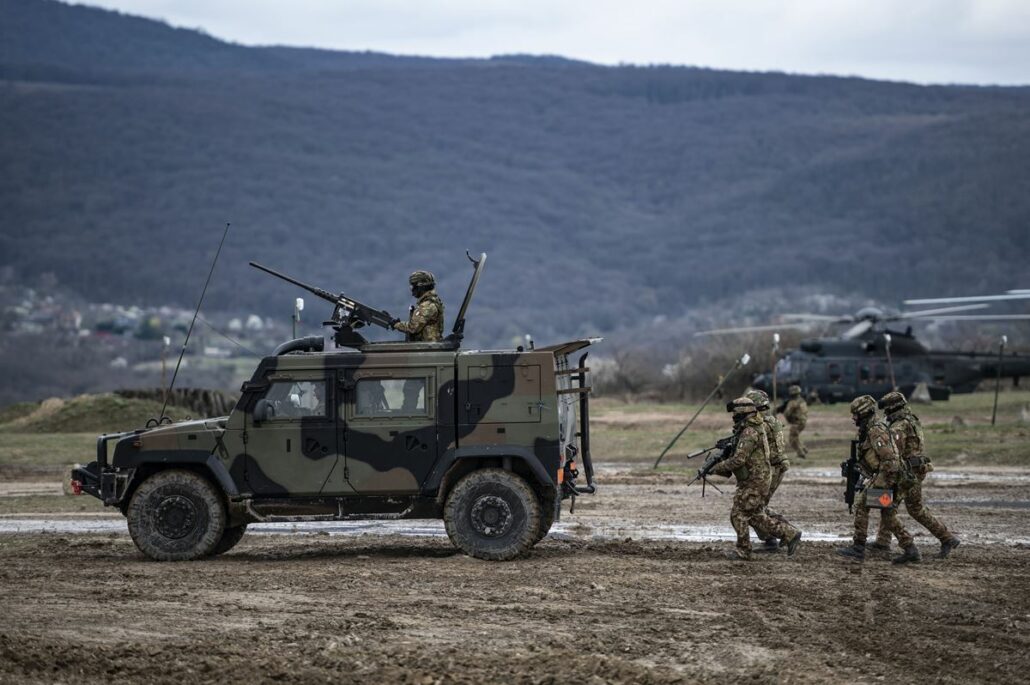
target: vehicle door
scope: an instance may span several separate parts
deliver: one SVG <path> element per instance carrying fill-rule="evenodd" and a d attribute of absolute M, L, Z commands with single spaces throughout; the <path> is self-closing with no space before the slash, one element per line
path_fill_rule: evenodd
<path fill-rule="evenodd" d="M 328 380 L 323 371 L 274 372 L 267 379 L 267 389 L 255 399 L 254 409 L 247 416 L 246 439 L 247 464 L 246 473 L 248 485 L 256 495 L 273 496 L 299 496 L 319 494 L 338 460 L 334 383 Z M 255 418 L 257 404 L 265 402 L 264 421 Z"/>
<path fill-rule="evenodd" d="M 342 386 L 346 388 L 345 421 L 342 438 L 345 458 L 345 477 L 353 489 L 359 493 L 414 494 L 418 491 L 438 457 L 437 405 L 437 379 L 435 367 L 406 367 L 402 368 L 365 368 L 343 370 Z"/>

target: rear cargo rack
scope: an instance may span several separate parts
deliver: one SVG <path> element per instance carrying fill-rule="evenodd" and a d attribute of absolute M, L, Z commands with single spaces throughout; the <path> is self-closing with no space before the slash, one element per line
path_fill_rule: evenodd
<path fill-rule="evenodd" d="M 572 375 L 572 379 L 578 382 L 578 386 L 567 389 L 559 390 L 559 394 L 579 393 L 579 411 L 580 429 L 577 435 L 580 439 L 580 456 L 588 483 L 584 487 L 572 486 L 576 494 L 594 494 L 596 490 L 590 445 L 589 420 L 589 395 L 592 387 L 586 385 L 587 373 L 590 369 L 584 364 L 589 353 L 583 353 L 578 360 L 578 368 L 566 371 Z"/>

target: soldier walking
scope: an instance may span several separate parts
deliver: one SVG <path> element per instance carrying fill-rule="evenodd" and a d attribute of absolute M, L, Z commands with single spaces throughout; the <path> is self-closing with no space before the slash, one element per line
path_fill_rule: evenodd
<path fill-rule="evenodd" d="M 763 390 L 752 389 L 747 392 L 745 396 L 753 401 L 759 414 L 763 421 L 763 425 L 769 449 L 771 478 L 767 496 L 765 502 L 767 513 L 771 518 L 778 519 L 786 522 L 786 518 L 768 507 L 770 500 L 780 485 L 784 475 L 789 469 L 790 464 L 785 455 L 785 442 L 782 425 L 771 410 L 768 396 Z M 777 551 L 781 542 L 772 536 L 765 536 L 763 540 L 766 550 Z"/>
<path fill-rule="evenodd" d="M 733 413 L 735 446 L 731 456 L 714 467 L 710 473 L 726 477 L 733 475 L 736 481 L 736 490 L 731 511 L 730 519 L 737 536 L 735 550 L 727 556 L 735 560 L 749 560 L 751 556 L 750 527 L 754 527 L 761 537 L 774 537 L 787 541 L 787 554 L 794 557 L 802 536 L 801 532 L 784 519 L 772 519 L 765 510 L 771 478 L 769 460 L 769 445 L 762 418 L 758 414 L 754 402 L 745 396 L 729 402 L 727 409 Z"/>
<path fill-rule="evenodd" d="M 940 541 L 941 547 L 938 558 L 945 558 L 960 544 L 960 540 L 925 506 L 922 491 L 922 484 L 928 473 L 933 470 L 933 465 L 924 452 L 924 438 L 919 418 L 913 414 L 903 393 L 895 391 L 887 394 L 879 401 L 879 406 L 885 413 L 887 422 L 902 460 L 906 462 L 914 477 L 912 484 L 906 491 L 903 499 L 905 507 L 910 516 L 925 528 Z M 870 549 L 889 551 L 891 538 L 881 524 L 874 543 L 869 545 Z"/>
<path fill-rule="evenodd" d="M 892 559 L 894 563 L 919 562 L 920 554 L 911 535 L 901 524 L 896 508 L 897 501 L 911 483 L 911 476 L 901 460 L 887 424 L 877 417 L 875 400 L 870 395 L 863 395 L 851 402 L 850 409 L 854 421 L 858 429 L 858 464 L 866 483 L 855 502 L 854 534 L 852 546 L 838 549 L 841 555 L 858 560 L 864 560 L 869 518 L 869 506 L 866 499 L 867 490 L 871 488 L 893 490 L 893 500 L 888 507 L 880 509 L 881 528 L 896 537 L 903 550 L 902 554 Z"/>
<path fill-rule="evenodd" d="M 789 426 L 789 445 L 801 459 L 807 458 L 807 449 L 802 443 L 800 435 L 806 426 L 808 413 L 808 406 L 802 394 L 802 389 L 797 385 L 791 385 L 788 390 L 789 399 L 785 406 L 783 413 Z"/>

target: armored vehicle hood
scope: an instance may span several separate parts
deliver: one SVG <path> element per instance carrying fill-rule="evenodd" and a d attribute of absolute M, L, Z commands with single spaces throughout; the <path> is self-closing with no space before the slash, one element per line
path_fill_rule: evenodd
<path fill-rule="evenodd" d="M 226 427 L 227 417 L 209 419 L 185 421 L 157 427 L 143 432 L 132 438 L 139 443 L 139 449 L 143 450 L 182 449 L 202 449 L 210 451 L 215 445 L 215 439 L 223 433 Z"/>

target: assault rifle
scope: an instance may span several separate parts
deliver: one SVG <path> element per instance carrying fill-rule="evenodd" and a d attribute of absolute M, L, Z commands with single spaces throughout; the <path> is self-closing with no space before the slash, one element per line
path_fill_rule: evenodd
<path fill-rule="evenodd" d="M 696 475 L 687 485 L 688 487 L 699 480 L 702 480 L 702 498 L 705 494 L 705 488 L 708 482 L 707 477 L 718 464 L 730 458 L 736 447 L 736 434 L 719 439 L 712 447 L 689 454 L 688 459 L 708 453 L 708 456 Z M 717 492 L 722 492 L 713 484 Z"/>
<path fill-rule="evenodd" d="M 251 266 L 297 286 L 334 305 L 332 317 L 323 324 L 331 327 L 335 330 L 334 341 L 338 347 L 345 346 L 355 347 L 367 343 L 364 337 L 356 333 L 354 329 L 373 324 L 389 330 L 400 320 L 392 316 L 386 311 L 373 308 L 347 296 L 343 293 L 335 294 L 320 288 L 305 283 L 252 261 Z"/>
<path fill-rule="evenodd" d="M 855 499 L 856 493 L 862 490 L 863 482 L 863 476 L 859 467 L 858 458 L 858 452 L 859 440 L 851 440 L 850 455 L 848 459 L 841 464 L 841 474 L 845 481 L 846 485 L 844 497 L 844 502 L 849 506 L 849 513 L 853 511 L 853 506 Z"/>

